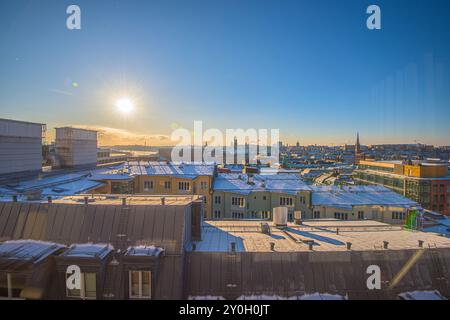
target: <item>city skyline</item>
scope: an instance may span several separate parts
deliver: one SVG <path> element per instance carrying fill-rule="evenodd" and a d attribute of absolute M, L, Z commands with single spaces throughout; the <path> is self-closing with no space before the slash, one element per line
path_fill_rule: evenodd
<path fill-rule="evenodd" d="M 382 11 L 382 29 L 373 31 L 365 28 L 367 1 L 320 1 L 313 3 L 285 1 L 280 5 L 274 1 L 260 2 L 251 0 L 241 1 L 153 1 L 149 2 L 129 1 L 77 1 L 82 13 L 82 30 L 68 30 L 65 25 L 69 1 L 6 1 L 0 4 L 0 35 L 8 44 L 0 54 L 0 105 L 2 118 L 47 123 L 49 140 L 54 136 L 53 128 L 67 125 L 84 127 L 101 131 L 100 143 L 105 145 L 126 144 L 169 145 L 171 131 L 180 127 L 192 130 L 194 120 L 202 120 L 207 128 L 280 129 L 281 140 L 293 146 L 298 141 L 303 145 L 341 145 L 354 143 L 356 132 L 360 131 L 363 144 L 424 143 L 438 146 L 450 145 L 449 114 L 448 109 L 450 76 L 450 23 L 446 17 L 450 4 L 446 1 L 419 2 L 403 1 L 377 1 Z M 116 101 L 124 97 L 133 100 L 134 111 L 126 114 L 117 110 Z"/>

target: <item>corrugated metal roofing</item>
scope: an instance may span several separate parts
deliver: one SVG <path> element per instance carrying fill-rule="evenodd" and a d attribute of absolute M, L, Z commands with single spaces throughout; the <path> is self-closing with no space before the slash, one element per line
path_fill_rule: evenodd
<path fill-rule="evenodd" d="M 84 258 L 93 258 L 104 259 L 107 255 L 113 251 L 113 247 L 108 244 L 98 244 L 88 243 L 86 244 L 75 244 L 71 245 L 69 249 L 64 252 L 61 256 L 69 257 Z"/>
<path fill-rule="evenodd" d="M 65 204 L 55 203 L 51 204 L 35 203 L 10 203 L 0 202 L 0 241 L 23 239 L 29 239 L 54 242 L 69 245 L 76 243 L 114 243 L 119 232 L 119 216 L 125 210 L 128 215 L 128 221 L 126 225 L 126 247 L 121 249 L 126 250 L 129 246 L 152 245 L 164 248 L 167 253 L 176 254 L 182 252 L 184 243 L 186 206 L 190 203 L 186 201 L 183 205 L 153 205 L 137 206 L 129 205 L 125 207 L 116 205 L 103 205 Z"/>
<path fill-rule="evenodd" d="M 164 250 L 163 248 L 152 246 L 135 246 L 137 247 L 132 247 L 128 248 L 125 254 L 125 255 L 130 256 L 153 256 L 155 257 L 160 255 Z"/>
<path fill-rule="evenodd" d="M 37 263 L 52 254 L 65 247 L 59 244 L 48 242 L 28 240 L 16 240 L 14 241 L 7 241 L 0 244 L 0 258 L 14 259 L 25 260 L 35 263 Z"/>

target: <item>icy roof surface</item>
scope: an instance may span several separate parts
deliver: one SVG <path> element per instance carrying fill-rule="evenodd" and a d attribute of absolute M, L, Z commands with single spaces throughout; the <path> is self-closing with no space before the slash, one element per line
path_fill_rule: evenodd
<path fill-rule="evenodd" d="M 136 247 L 131 247 L 127 249 L 126 254 L 128 256 L 159 256 L 165 250 L 161 248 L 153 246 L 134 246 Z"/>
<path fill-rule="evenodd" d="M 392 191 L 384 187 L 378 186 L 353 186 L 349 187 L 327 186 L 312 186 L 312 204 L 316 206 L 330 206 L 350 210 L 353 206 L 366 205 L 378 205 L 402 207 L 410 207 L 419 206 L 419 204 Z"/>
<path fill-rule="evenodd" d="M 214 165 L 210 164 L 202 164 L 196 163 L 182 164 L 163 162 L 140 161 L 128 162 L 129 173 L 133 175 L 148 175 L 171 176 L 179 176 L 189 178 L 194 178 L 200 176 L 212 176 L 214 173 Z"/>
<path fill-rule="evenodd" d="M 102 259 L 106 257 L 113 249 L 112 245 L 104 244 L 98 244 L 88 243 L 86 244 L 75 244 L 71 245 L 67 251 L 61 255 L 67 257 L 86 258 L 95 258 Z"/>
<path fill-rule="evenodd" d="M 399 294 L 399 298 L 400 297 L 406 300 L 448 300 L 443 296 L 436 290 L 433 291 L 418 291 L 406 292 Z"/>
<path fill-rule="evenodd" d="M 275 252 L 309 252 L 308 242 L 313 241 L 313 250 L 329 252 L 336 251 L 347 251 L 346 242 L 352 243 L 352 250 L 361 251 L 383 250 L 383 241 L 389 241 L 389 250 L 419 249 L 419 240 L 424 242 L 425 246 L 430 245 L 439 248 L 450 248 L 450 239 L 429 233 L 404 230 L 399 226 L 394 226 L 380 222 L 367 220 L 355 221 L 345 221 L 329 219 L 320 219 L 318 220 L 305 220 L 302 225 L 288 224 L 287 228 L 283 230 L 276 228 L 272 221 L 241 220 L 237 221 L 223 220 L 205 221 L 202 226 L 202 240 L 196 243 L 195 251 L 202 252 L 230 252 L 231 243 L 235 242 L 236 252 L 272 252 L 270 243 L 274 243 Z M 266 223 L 270 225 L 271 235 L 261 233 L 261 223 Z M 187 250 L 193 250 L 188 245 Z M 340 229 L 337 235 L 336 229 Z"/>
<path fill-rule="evenodd" d="M 294 194 L 299 191 L 306 190 L 310 190 L 310 187 L 302 180 L 298 174 L 289 174 L 263 175 L 261 174 L 251 175 L 250 181 L 253 181 L 249 183 L 249 175 L 245 174 L 239 174 L 219 173 L 214 182 L 214 190 L 231 192 L 241 194 L 248 194 L 252 192 L 263 191 L 290 193 Z"/>
<path fill-rule="evenodd" d="M 37 263 L 41 261 L 55 252 L 65 247 L 59 244 L 49 242 L 45 242 L 32 240 L 15 240 L 13 241 L 7 241 L 0 244 L 0 258 L 16 259 L 21 260 L 28 260 Z"/>

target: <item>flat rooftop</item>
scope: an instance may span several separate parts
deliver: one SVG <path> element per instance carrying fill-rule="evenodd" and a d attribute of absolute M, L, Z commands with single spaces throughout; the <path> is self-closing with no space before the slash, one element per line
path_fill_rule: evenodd
<path fill-rule="evenodd" d="M 148 205 L 160 205 L 163 197 L 166 205 L 186 205 L 192 202 L 201 198 L 201 196 L 175 196 L 171 195 L 149 196 L 139 196 L 117 195 L 77 195 L 75 196 L 70 196 L 61 198 L 53 201 L 53 203 L 60 204 L 85 204 L 85 197 L 89 197 L 88 198 L 89 205 L 114 205 L 118 206 L 122 205 L 123 198 L 127 199 L 126 200 L 126 204 L 131 206 Z"/>
<path fill-rule="evenodd" d="M 231 243 L 236 242 L 236 252 L 295 252 L 310 251 L 308 241 L 313 241 L 313 251 L 326 252 L 347 251 L 346 242 L 352 242 L 351 251 L 365 251 L 384 250 L 383 241 L 389 241 L 388 250 L 419 249 L 418 240 L 424 241 L 424 248 L 450 248 L 450 239 L 435 234 L 416 231 L 403 230 L 402 227 L 369 220 L 357 221 L 325 220 L 307 220 L 301 225 L 289 224 L 284 230 L 276 228 L 272 221 L 245 220 L 239 221 L 224 220 L 222 221 L 205 221 L 202 227 L 202 241 L 196 242 L 196 251 L 205 252 L 230 252 Z M 261 223 L 268 223 L 271 230 L 271 235 L 261 233 Z M 274 251 L 271 250 L 271 243 L 275 244 Z M 335 232 L 339 227 L 339 233 Z"/>

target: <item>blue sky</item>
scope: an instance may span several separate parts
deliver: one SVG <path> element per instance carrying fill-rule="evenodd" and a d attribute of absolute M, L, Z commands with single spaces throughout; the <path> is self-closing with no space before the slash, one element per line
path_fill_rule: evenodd
<path fill-rule="evenodd" d="M 450 145 L 450 1 L 392 0 L 388 1 L 340 0 L 293 1 L 283 0 L 149 0 L 123 1 L 1 0 L 0 8 L 0 117 L 47 123 L 49 127 L 64 125 L 84 125 L 112 132 L 126 133 L 130 139 L 148 137 L 149 144 L 157 144 L 177 126 L 192 129 L 194 120 L 203 120 L 205 128 L 280 128 L 283 141 L 305 144 L 341 144 L 354 142 L 356 131 L 360 131 L 362 143 L 412 143 L 416 141 L 441 145 Z M 71 4 L 80 5 L 82 14 L 82 30 L 69 31 L 66 27 L 66 7 Z M 380 5 L 382 14 L 382 30 L 371 31 L 366 28 L 366 8 L 371 4 Z M 113 102 L 126 95 L 135 101 L 136 111 L 126 117 L 117 112 Z"/>

